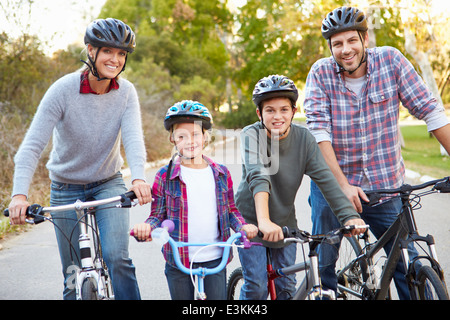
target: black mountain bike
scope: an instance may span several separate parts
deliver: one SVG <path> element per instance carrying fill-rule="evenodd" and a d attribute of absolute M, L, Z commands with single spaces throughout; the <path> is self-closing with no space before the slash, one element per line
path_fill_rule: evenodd
<path fill-rule="evenodd" d="M 406 280 L 408 284 L 411 300 L 448 300 L 449 296 L 446 287 L 443 270 L 438 261 L 435 246 L 435 241 L 432 235 L 423 236 L 419 235 L 413 211 L 421 207 L 420 203 L 421 197 L 435 193 L 450 193 L 450 179 L 446 178 L 431 181 L 418 185 L 410 185 L 406 184 L 397 189 L 386 189 L 369 191 L 365 192 L 370 200 L 369 205 L 374 206 L 390 198 L 399 197 L 402 201 L 402 207 L 397 219 L 383 235 L 375 242 L 371 243 L 367 231 L 364 236 L 345 238 L 350 242 L 352 254 L 348 257 L 342 254 L 344 248 L 347 244 L 343 243 L 341 247 L 340 256 L 342 267 L 336 267 L 338 282 L 338 296 L 345 299 L 382 300 L 390 298 L 390 286 L 396 266 L 401 257 L 406 271 Z M 395 239 L 390 255 L 384 259 L 384 265 L 379 263 L 380 259 L 376 256 L 390 239 Z M 416 258 L 410 259 L 407 248 L 413 241 L 416 248 L 422 250 Z M 430 188 L 430 189 L 413 194 L 414 191 Z M 427 249 L 421 245 L 426 244 Z"/>

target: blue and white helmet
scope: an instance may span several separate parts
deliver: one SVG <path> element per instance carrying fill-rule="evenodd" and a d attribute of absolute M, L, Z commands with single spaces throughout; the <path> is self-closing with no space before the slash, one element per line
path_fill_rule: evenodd
<path fill-rule="evenodd" d="M 176 103 L 168 109 L 164 121 L 164 126 L 166 130 L 170 131 L 172 126 L 177 123 L 201 121 L 202 125 L 205 130 L 209 130 L 212 126 L 213 121 L 210 113 L 206 107 L 202 104 L 196 101 L 188 100 L 184 100 Z"/>

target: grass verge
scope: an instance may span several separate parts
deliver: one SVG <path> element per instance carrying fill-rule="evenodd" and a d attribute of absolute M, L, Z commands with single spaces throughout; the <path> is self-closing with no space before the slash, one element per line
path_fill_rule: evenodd
<path fill-rule="evenodd" d="M 423 175 L 427 175 L 436 178 L 446 177 L 450 175 L 450 157 L 441 155 L 439 141 L 428 133 L 426 125 L 409 125 L 407 126 L 402 126 L 401 130 L 405 143 L 402 153 L 406 168 L 410 169 Z"/>

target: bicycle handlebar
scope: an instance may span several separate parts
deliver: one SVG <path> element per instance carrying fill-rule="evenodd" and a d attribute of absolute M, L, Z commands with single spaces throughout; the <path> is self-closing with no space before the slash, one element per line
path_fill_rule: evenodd
<path fill-rule="evenodd" d="M 98 200 L 89 201 L 83 202 L 79 200 L 72 204 L 58 206 L 48 207 L 44 207 L 38 204 L 31 205 L 27 208 L 26 215 L 26 222 L 32 224 L 38 224 L 45 221 L 44 214 L 45 213 L 66 211 L 69 210 L 80 210 L 92 207 L 96 207 L 101 205 L 108 204 L 115 202 L 121 202 L 121 207 L 127 208 L 132 206 L 132 200 L 137 198 L 133 191 L 129 191 L 119 196 Z M 10 209 L 6 208 L 3 213 L 5 217 L 9 217 L 9 210 Z"/>
<path fill-rule="evenodd" d="M 255 245 L 263 245 L 260 243 L 250 242 L 244 232 L 238 232 L 233 234 L 226 242 L 206 243 L 177 242 L 167 234 L 173 231 L 174 223 L 170 220 L 164 220 L 161 225 L 161 228 L 156 228 L 151 231 L 151 237 L 154 239 L 161 237 L 164 243 L 169 243 L 172 248 L 175 263 L 182 272 L 189 274 L 205 276 L 209 274 L 213 274 L 219 272 L 225 267 L 229 257 L 231 247 L 240 245 L 244 248 L 249 248 Z M 202 246 L 200 247 L 214 246 L 223 247 L 224 249 L 221 262 L 216 268 L 203 268 L 189 269 L 182 264 L 178 248 L 189 246 Z M 134 236 L 134 231 L 133 228 L 130 232 L 130 236 Z M 239 240 L 240 244 L 237 243 Z"/>
<path fill-rule="evenodd" d="M 363 192 L 369 197 L 369 202 L 363 202 L 371 206 L 378 204 L 383 196 L 381 195 L 392 194 L 400 194 L 405 195 L 409 194 L 414 191 L 423 189 L 432 186 L 434 187 L 431 189 L 437 191 L 441 193 L 450 193 L 450 177 L 443 178 L 429 181 L 422 184 L 417 185 L 413 185 L 405 184 L 398 188 L 388 189 L 369 190 Z"/>
<path fill-rule="evenodd" d="M 333 230 L 325 234 L 312 235 L 306 231 L 287 227 L 283 227 L 284 241 L 287 242 L 303 242 L 301 243 L 310 242 L 334 244 L 340 242 L 340 234 L 348 234 L 352 230 L 362 228 L 368 229 L 370 225 L 349 225 L 347 226 L 343 226 L 339 228 Z"/>

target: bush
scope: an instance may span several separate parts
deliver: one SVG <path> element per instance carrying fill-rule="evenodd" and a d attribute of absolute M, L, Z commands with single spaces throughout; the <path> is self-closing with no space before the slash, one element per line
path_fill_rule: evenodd
<path fill-rule="evenodd" d="M 253 102 L 247 101 L 242 101 L 238 104 L 238 108 L 235 110 L 234 108 L 231 112 L 221 115 L 218 121 L 219 125 L 229 129 L 235 129 L 242 128 L 259 120 L 256 113 L 256 108 Z"/>

